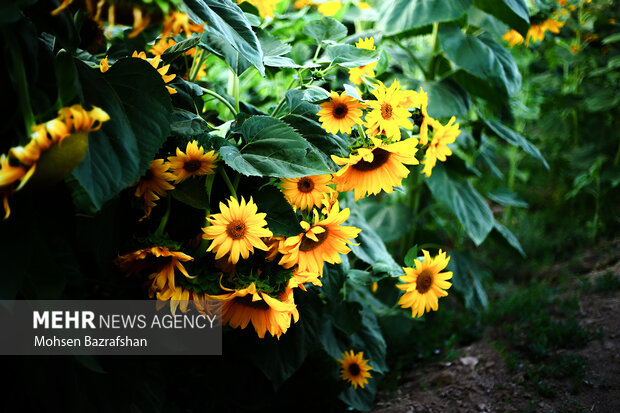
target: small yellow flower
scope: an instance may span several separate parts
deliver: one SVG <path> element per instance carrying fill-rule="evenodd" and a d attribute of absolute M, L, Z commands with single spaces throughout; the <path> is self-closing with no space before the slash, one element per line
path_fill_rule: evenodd
<path fill-rule="evenodd" d="M 237 3 L 240 4 L 244 2 L 248 2 L 257 8 L 259 12 L 259 14 L 263 19 L 267 17 L 274 17 L 274 12 L 280 0 L 237 0 Z"/>
<path fill-rule="evenodd" d="M 329 1 L 318 4 L 317 9 L 318 12 L 320 13 L 324 16 L 330 17 L 335 15 L 341 8 L 343 4 L 341 1 Z"/>
<path fill-rule="evenodd" d="M 365 121 L 366 133 L 370 136 L 374 136 L 382 134 L 389 138 L 400 141 L 401 137 L 400 127 L 411 130 L 414 126 L 409 118 L 411 114 L 403 104 L 403 95 L 400 89 L 400 83 L 395 79 L 390 87 L 386 88 L 384 84 L 380 82 L 377 88 L 371 91 L 377 100 L 372 100 L 367 103 L 371 111 L 366 114 Z"/>
<path fill-rule="evenodd" d="M 502 39 L 508 42 L 510 47 L 513 47 L 518 44 L 522 44 L 524 40 L 523 36 L 520 33 L 513 29 L 511 29 L 502 36 Z"/>
<path fill-rule="evenodd" d="M 351 68 L 349 71 L 349 80 L 354 84 L 359 86 L 362 82 L 362 76 L 366 76 L 371 78 L 375 78 L 375 74 L 374 70 L 377 66 L 377 62 L 373 62 L 356 68 Z M 375 50 L 376 48 L 374 44 L 374 37 L 360 39 L 356 43 L 356 47 L 362 49 L 371 50 Z"/>
<path fill-rule="evenodd" d="M 287 201 L 293 206 L 302 210 L 311 209 L 320 206 L 323 198 L 325 194 L 329 194 L 334 191 L 329 185 L 332 184 L 332 176 L 329 174 L 325 175 L 317 175 L 291 179 L 285 178 L 281 180 L 282 191 Z"/>
<path fill-rule="evenodd" d="M 105 58 L 100 61 L 100 65 L 99 66 L 102 73 L 107 71 L 109 70 L 109 66 L 108 57 L 106 56 Z"/>
<path fill-rule="evenodd" d="M 148 217 L 156 204 L 155 201 L 159 200 L 161 196 L 166 196 L 168 191 L 174 189 L 174 186 L 168 182 L 178 179 L 173 173 L 169 172 L 170 164 L 161 159 L 156 159 L 151 161 L 149 170 L 146 173 L 137 183 L 137 187 L 135 193 L 135 197 L 144 197 L 144 202 L 145 214 L 141 219 Z"/>
<path fill-rule="evenodd" d="M 186 144 L 185 154 L 180 148 L 176 148 L 176 156 L 172 156 L 168 157 L 171 171 L 176 177 L 175 184 L 182 182 L 191 177 L 210 174 L 214 173 L 218 156 L 212 151 L 205 153 L 202 146 L 198 147 L 197 141 L 195 140 Z"/>
<path fill-rule="evenodd" d="M 445 162 L 447 158 L 445 158 L 453 153 L 447 145 L 455 142 L 456 137 L 460 134 L 459 124 L 453 124 L 455 119 L 454 115 L 446 125 L 442 125 L 439 121 L 435 120 L 431 123 L 433 130 L 433 136 L 426 150 L 424 160 L 420 163 L 424 165 L 422 172 L 427 177 L 431 176 L 432 170 L 436 164 L 437 160 Z"/>
<path fill-rule="evenodd" d="M 364 105 L 356 99 L 342 92 L 340 95 L 335 91 L 331 91 L 330 100 L 320 105 L 321 109 L 317 114 L 322 127 L 329 133 L 335 134 L 339 132 L 351 134 L 352 128 L 355 124 L 361 124 L 362 109 Z"/>
<path fill-rule="evenodd" d="M 356 390 L 358 386 L 363 389 L 368 382 L 368 378 L 372 378 L 371 374 L 368 372 L 374 368 L 367 364 L 369 360 L 365 360 L 363 352 L 355 353 L 351 350 L 342 354 L 343 359 L 337 359 L 341 366 L 341 378 L 346 381 L 349 381 L 351 385 L 353 385 Z"/>

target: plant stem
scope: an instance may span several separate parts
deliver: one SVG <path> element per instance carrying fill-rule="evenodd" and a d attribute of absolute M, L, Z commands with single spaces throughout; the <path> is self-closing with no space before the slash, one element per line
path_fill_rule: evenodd
<path fill-rule="evenodd" d="M 159 225 L 155 233 L 156 236 L 160 236 L 163 235 L 166 226 L 170 215 L 171 207 L 171 195 L 167 196 L 167 208 L 165 213 L 161 220 Z"/>
<path fill-rule="evenodd" d="M 438 35 L 438 29 L 439 23 L 433 23 L 432 36 L 432 46 L 431 57 L 429 61 L 429 66 L 427 70 L 427 80 L 434 80 L 435 76 L 436 66 L 436 62 L 438 55 L 439 46 Z"/>
<path fill-rule="evenodd" d="M 224 168 L 220 168 L 220 173 L 232 196 L 237 200 L 237 196 L 235 188 L 229 178 Z"/>
<path fill-rule="evenodd" d="M 211 90 L 203 87 L 199 86 L 203 92 L 217 99 L 225 105 L 234 116 L 238 115 L 238 110 L 237 110 L 223 97 L 214 91 Z"/>
<path fill-rule="evenodd" d="M 317 60 L 319 53 L 321 49 L 321 44 L 319 43 L 316 50 L 314 55 L 313 58 L 313 62 L 315 62 Z"/>
<path fill-rule="evenodd" d="M 26 137 L 29 138 L 32 132 L 32 128 L 35 124 L 35 120 L 31 105 L 28 87 L 28 83 L 21 53 L 17 46 L 15 41 L 14 43 L 8 46 L 11 53 L 17 86 L 17 90 L 19 106 L 23 116 L 26 130 Z"/>
<path fill-rule="evenodd" d="M 293 85 L 296 81 L 294 78 L 289 84 L 283 96 L 274 110 L 272 111 L 271 116 L 274 117 L 276 115 L 283 105 L 286 99 L 286 92 L 287 92 L 291 89 Z"/>
<path fill-rule="evenodd" d="M 233 74 L 233 93 L 235 101 L 235 109 L 238 114 L 240 110 L 240 95 L 239 78 L 234 72 Z"/>
<path fill-rule="evenodd" d="M 423 73 L 424 77 L 428 80 L 429 76 L 427 71 L 422 63 L 416 55 L 408 48 L 395 38 L 390 39 L 390 40 L 409 55 L 409 56 L 420 69 Z"/>

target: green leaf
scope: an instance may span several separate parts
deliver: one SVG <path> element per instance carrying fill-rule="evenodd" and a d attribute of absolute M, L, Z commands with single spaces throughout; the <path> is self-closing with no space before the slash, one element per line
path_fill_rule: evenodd
<path fill-rule="evenodd" d="M 501 205 L 506 206 L 512 206 L 524 208 L 528 208 L 528 204 L 516 193 L 506 188 L 499 188 L 488 194 L 487 193 L 488 198 Z"/>
<path fill-rule="evenodd" d="M 335 327 L 347 335 L 350 335 L 358 331 L 361 326 L 362 318 L 360 312 L 362 310 L 362 306 L 357 302 L 338 301 L 330 300 L 327 303 L 326 311 L 329 318 Z"/>
<path fill-rule="evenodd" d="M 319 123 L 306 117 L 294 114 L 290 114 L 281 119 L 300 133 L 310 143 L 320 150 L 328 157 L 333 154 L 346 153 L 348 144 L 346 139 L 338 135 L 329 134 L 323 129 Z"/>
<path fill-rule="evenodd" d="M 517 237 L 507 228 L 498 222 L 495 222 L 494 228 L 500 233 L 509 244 L 514 248 L 515 248 L 525 259 L 526 255 Z"/>
<path fill-rule="evenodd" d="M 428 95 L 429 101 L 428 112 L 431 117 L 438 118 L 448 118 L 452 116 L 459 116 L 467 114 L 471 105 L 469 94 L 457 83 L 449 79 L 444 79 L 440 81 L 422 82 L 420 85 Z"/>
<path fill-rule="evenodd" d="M 388 251 L 385 245 L 381 239 L 369 225 L 364 217 L 358 210 L 354 209 L 351 214 L 345 225 L 350 225 L 363 230 L 354 241 L 357 245 L 350 246 L 354 255 L 366 263 L 372 266 L 374 271 L 380 273 L 386 273 L 393 277 L 403 275 L 403 270 Z"/>
<path fill-rule="evenodd" d="M 459 67 L 463 69 L 454 75 L 458 82 L 471 93 L 495 101 L 504 99 L 517 93 L 521 85 L 521 75 L 515 62 L 510 53 L 488 35 L 484 33 L 479 36 L 464 34 L 459 27 L 448 25 L 441 25 L 439 32 L 439 38 L 446 56 Z M 480 80 L 489 85 L 486 89 L 480 89 Z"/>
<path fill-rule="evenodd" d="M 162 58 L 166 63 L 170 63 L 182 55 L 189 50 L 197 46 L 200 42 L 202 36 L 197 36 L 184 40 L 172 46 L 164 51 Z"/>
<path fill-rule="evenodd" d="M 200 176 L 188 179 L 176 185 L 174 191 L 171 192 L 172 196 L 176 199 L 194 208 L 202 210 L 206 210 L 210 208 L 210 204 L 209 199 L 205 185 L 206 183 L 206 176 Z"/>
<path fill-rule="evenodd" d="M 447 268 L 453 273 L 453 277 L 451 281 L 455 290 L 462 295 L 467 309 L 472 309 L 479 305 L 486 309 L 488 306 L 488 299 L 485 291 L 482 285 L 482 281 L 489 276 L 478 267 L 471 257 L 467 253 L 452 252 L 450 255 L 450 261 Z"/>
<path fill-rule="evenodd" d="M 521 148 L 526 152 L 542 162 L 545 167 L 549 170 L 549 165 L 538 149 L 523 136 L 500 123 L 496 121 L 490 121 L 484 120 L 485 123 L 489 128 L 493 132 L 499 137 L 511 144 Z"/>
<path fill-rule="evenodd" d="M 529 11 L 525 0 L 474 0 L 474 5 L 480 9 L 494 16 L 519 32 L 525 37 L 528 31 L 530 26 Z"/>
<path fill-rule="evenodd" d="M 395 241 L 407 234 L 414 223 L 414 217 L 410 207 L 401 204 L 385 205 L 384 203 L 372 202 L 365 202 L 360 205 L 369 225 L 380 237 L 383 241 L 387 243 Z"/>
<path fill-rule="evenodd" d="M 415 264 L 414 259 L 415 261 L 418 257 L 418 249 L 419 251 L 418 245 L 416 245 L 412 247 L 407 251 L 404 261 L 406 266 L 409 267 L 414 267 Z"/>
<path fill-rule="evenodd" d="M 201 117 L 191 112 L 180 109 L 174 109 L 172 116 L 170 127 L 173 134 L 181 136 L 190 137 L 206 132 L 210 129 L 207 122 Z"/>
<path fill-rule="evenodd" d="M 12 23 L 20 19 L 23 15 L 20 9 L 35 4 L 38 0 L 11 0 L 13 1 L 4 2 L 4 1 L 0 3 L 0 24 Z"/>
<path fill-rule="evenodd" d="M 379 11 L 380 19 L 378 23 L 378 27 L 384 30 L 386 36 L 405 36 L 422 27 L 430 25 L 437 22 L 445 22 L 455 20 L 463 16 L 471 5 L 473 0 L 389 0 L 383 2 Z"/>
<path fill-rule="evenodd" d="M 202 35 L 200 45 L 202 47 L 225 61 L 235 74 L 239 76 L 252 66 L 251 62 L 243 57 L 227 40 L 220 36 L 209 31 L 205 31 Z"/>
<path fill-rule="evenodd" d="M 191 19 L 198 24 L 206 22 L 205 33 L 209 33 L 214 37 L 219 37 L 226 44 L 233 48 L 239 55 L 239 59 L 244 59 L 251 63 L 263 75 L 266 73 L 263 65 L 263 54 L 257 37 L 253 31 L 249 22 L 243 12 L 237 5 L 230 1 L 208 0 L 183 0 Z"/>
<path fill-rule="evenodd" d="M 324 94 L 321 90 L 312 88 L 304 90 L 292 89 L 286 92 L 286 102 L 290 113 L 306 116 L 315 119 L 320 107 L 312 102 L 326 99 L 330 96 L 326 90 Z"/>
<path fill-rule="evenodd" d="M 326 40 L 336 41 L 344 38 L 347 34 L 347 28 L 340 22 L 330 17 L 323 17 L 322 19 L 313 21 L 305 25 L 303 29 L 303 33 L 316 40 L 319 45 Z"/>
<path fill-rule="evenodd" d="M 252 194 L 255 203 L 259 206 L 259 212 L 267 212 L 266 220 L 269 228 L 275 236 L 291 236 L 300 234 L 302 231 L 299 221 L 293 209 L 286 200 L 281 192 L 274 186 L 264 186 Z"/>
<path fill-rule="evenodd" d="M 117 195 L 120 191 L 136 182 L 149 167 L 151 161 L 170 132 L 171 100 L 160 74 L 148 63 L 140 59 L 128 58 L 119 60 L 105 73 L 89 67 L 82 62 L 76 61 L 85 101 L 90 105 L 98 106 L 109 114 L 110 120 L 104 123 L 100 130 L 89 135 L 89 148 L 82 162 L 72 173 L 86 191 L 97 209 L 101 208 L 102 204 Z"/>
<path fill-rule="evenodd" d="M 285 123 L 278 119 L 266 116 L 254 116 L 242 123 L 241 132 L 247 144 L 240 149 L 224 141 L 220 141 L 219 153 L 226 164 L 236 171 L 248 176 L 268 176 L 284 178 L 292 178 L 330 173 L 328 168 L 318 154 L 314 153 L 309 143 L 299 134 Z"/>
<path fill-rule="evenodd" d="M 347 68 L 353 68 L 363 66 L 373 62 L 377 62 L 379 58 L 377 50 L 369 50 L 363 49 L 350 45 L 343 45 L 340 44 L 336 45 L 330 45 L 327 49 L 327 53 L 332 63 Z"/>
<path fill-rule="evenodd" d="M 470 182 L 461 182 L 453 181 L 448 175 L 443 165 L 437 165 L 433 170 L 431 176 L 425 180 L 434 198 L 439 202 L 447 206 L 456 216 L 465 229 L 468 235 L 477 246 L 481 244 L 493 228 L 495 221 L 492 212 L 483 198 L 473 187 Z"/>
<path fill-rule="evenodd" d="M 79 87 L 77 72 L 73 58 L 65 49 L 61 49 L 55 57 L 54 68 L 56 76 L 59 99 L 63 106 L 69 106 L 73 103 L 78 93 Z"/>

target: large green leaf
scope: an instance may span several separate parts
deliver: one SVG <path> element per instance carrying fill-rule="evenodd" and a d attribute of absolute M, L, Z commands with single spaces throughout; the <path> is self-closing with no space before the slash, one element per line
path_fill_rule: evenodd
<path fill-rule="evenodd" d="M 485 124 L 498 136 L 513 145 L 520 147 L 526 152 L 542 162 L 545 167 L 549 170 L 549 165 L 540 152 L 537 147 L 527 140 L 526 138 L 502 124 L 496 121 L 488 121 L 484 120 Z"/>
<path fill-rule="evenodd" d="M 406 35 L 417 29 L 431 24 L 437 22 L 443 22 L 455 20 L 463 16 L 471 5 L 473 0 L 390 0 L 382 2 L 379 14 L 382 16 L 379 21 L 379 27 L 382 28 L 387 36 Z"/>
<path fill-rule="evenodd" d="M 414 224 L 414 217 L 411 208 L 403 204 L 386 205 L 383 203 L 371 202 L 365 202 L 360 205 L 365 216 L 369 224 L 381 238 L 385 242 L 391 242 L 395 241 L 408 233 L 411 228 Z"/>
<path fill-rule="evenodd" d="M 278 119 L 266 116 L 253 116 L 244 122 L 240 130 L 246 143 L 241 149 L 229 144 L 219 141 L 222 145 L 219 150 L 221 156 L 225 163 L 233 169 L 245 175 L 254 176 L 266 176 L 291 178 L 328 173 L 330 172 L 320 156 L 313 151 L 309 143 L 298 133 L 285 123 Z"/>
<path fill-rule="evenodd" d="M 503 238 L 524 257 L 527 257 L 517 237 L 507 228 L 498 222 L 496 222 L 494 227 Z"/>
<path fill-rule="evenodd" d="M 439 32 L 439 38 L 446 56 L 453 62 L 462 69 L 454 75 L 457 81 L 471 93 L 492 100 L 498 101 L 514 95 L 521 87 L 521 75 L 515 62 L 510 53 L 485 33 L 475 36 L 463 33 L 460 28 L 452 25 L 441 25 Z M 486 83 L 489 87 L 481 88 L 479 83 Z"/>
<path fill-rule="evenodd" d="M 253 31 L 249 22 L 243 12 L 237 5 L 230 1 L 210 0 L 183 0 L 186 6 L 190 17 L 194 22 L 199 23 L 206 22 L 205 32 L 210 34 L 214 37 L 219 37 L 227 44 L 239 53 L 241 59 L 245 59 L 258 69 L 262 76 L 265 73 L 263 63 L 263 54 L 257 37 Z"/>
<path fill-rule="evenodd" d="M 319 44 L 326 40 L 335 41 L 342 39 L 347 35 L 347 28 L 340 22 L 330 17 L 323 17 L 322 19 L 313 21 L 305 25 L 303 29 L 303 32 L 310 37 L 316 40 Z"/>
<path fill-rule="evenodd" d="M 385 245 L 381 239 L 369 225 L 366 220 L 360 212 L 354 209 L 351 214 L 345 225 L 350 225 L 362 229 L 361 233 L 357 237 L 354 242 L 360 245 L 350 245 L 353 254 L 366 263 L 372 265 L 374 271 L 380 273 L 386 273 L 392 276 L 399 276 L 403 275 L 403 270 L 388 251 Z"/>
<path fill-rule="evenodd" d="M 309 143 L 313 145 L 319 150 L 325 154 L 328 159 L 331 154 L 346 154 L 348 142 L 343 137 L 327 133 L 318 122 L 311 120 L 306 117 L 294 114 L 290 114 L 281 119 L 300 133 Z M 330 164 L 333 161 L 329 160 Z"/>
<path fill-rule="evenodd" d="M 479 268 L 469 254 L 458 252 L 452 252 L 450 255 L 450 261 L 447 268 L 454 273 L 451 281 L 455 290 L 463 296 L 466 308 L 471 309 L 479 305 L 484 308 L 488 308 L 488 299 L 485 291 L 482 285 L 482 281 L 489 275 Z"/>
<path fill-rule="evenodd" d="M 119 60 L 105 74 L 76 60 L 76 65 L 82 86 L 85 102 L 100 107 L 109 114 L 110 120 L 104 123 L 100 130 L 89 135 L 89 148 L 81 164 L 72 173 L 88 194 L 95 207 L 99 209 L 104 202 L 112 198 L 123 189 L 136 182 L 149 167 L 150 162 L 170 132 L 171 101 L 160 74 L 142 59 L 129 58 Z"/>
<path fill-rule="evenodd" d="M 339 44 L 337 45 L 330 45 L 327 49 L 327 53 L 332 63 L 347 68 L 353 68 L 363 66 L 373 62 L 377 62 L 379 58 L 377 50 L 368 50 L 355 47 L 356 46 Z"/>
<path fill-rule="evenodd" d="M 302 230 L 297 217 L 292 207 L 285 199 L 282 193 L 274 186 L 263 186 L 256 192 L 252 194 L 255 203 L 260 206 L 260 210 L 267 213 L 266 219 L 269 229 L 273 232 L 274 236 L 289 236 L 298 235 Z"/>
<path fill-rule="evenodd" d="M 189 137 L 198 135 L 209 130 L 210 129 L 208 123 L 201 117 L 191 112 L 180 109 L 174 109 L 171 121 L 171 133 L 176 135 Z"/>
<path fill-rule="evenodd" d="M 471 104 L 469 94 L 457 83 L 449 79 L 444 79 L 439 81 L 422 82 L 420 85 L 428 95 L 429 99 L 428 111 L 429 115 L 435 118 L 439 118 L 464 115 L 468 112 Z"/>
<path fill-rule="evenodd" d="M 487 204 L 480 194 L 474 189 L 470 182 L 458 182 L 451 179 L 442 165 L 438 165 L 433 169 L 431 177 L 425 180 L 434 198 L 439 202 L 447 206 L 457 217 L 465 229 L 468 235 L 477 246 L 482 243 L 494 226 L 495 221 L 492 212 Z"/>
<path fill-rule="evenodd" d="M 519 32 L 525 37 L 529 29 L 530 24 L 529 11 L 525 0 L 474 0 L 474 5 L 480 9 L 494 16 Z"/>

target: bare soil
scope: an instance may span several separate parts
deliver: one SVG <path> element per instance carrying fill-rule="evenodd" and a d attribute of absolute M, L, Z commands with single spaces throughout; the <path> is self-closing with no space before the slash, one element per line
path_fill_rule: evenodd
<path fill-rule="evenodd" d="M 583 292 L 580 297 L 579 317 L 581 326 L 591 331 L 600 332 L 597 338 L 589 342 L 583 349 L 564 351 L 587 359 L 585 379 L 576 392 L 569 379 L 554 379 L 553 384 L 558 393 L 551 397 L 541 397 L 525 376 L 525 369 L 518 367 L 509 371 L 504 358 L 489 337 L 458 350 L 459 355 L 453 361 L 426 365 L 404 373 L 396 391 L 380 395 L 373 411 L 377 413 L 450 412 L 575 412 L 620 412 L 620 290 L 610 292 Z M 566 270 L 582 274 L 581 280 L 587 279 L 594 283 L 598 278 L 610 273 L 620 276 L 620 241 L 616 240 L 607 245 L 603 254 L 601 250 L 587 251 L 571 263 L 559 264 L 545 270 L 548 274 Z"/>

